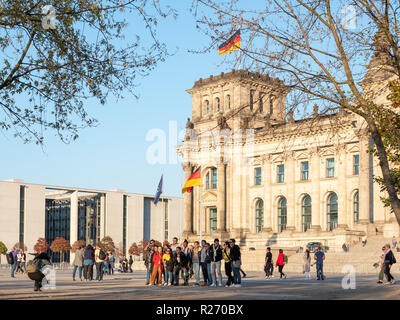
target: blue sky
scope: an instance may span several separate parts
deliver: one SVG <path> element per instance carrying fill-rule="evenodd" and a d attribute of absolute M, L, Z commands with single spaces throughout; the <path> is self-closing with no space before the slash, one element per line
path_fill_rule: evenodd
<path fill-rule="evenodd" d="M 217 49 L 209 54 L 197 54 L 187 53 L 191 49 L 200 49 L 209 43 L 207 38 L 196 29 L 195 20 L 188 10 L 189 0 L 186 5 L 178 7 L 179 15 L 176 21 L 171 18 L 160 24 L 158 32 L 159 38 L 167 44 L 172 53 L 177 49 L 176 54 L 157 66 L 148 77 L 138 80 L 140 84 L 136 91 L 140 96 L 139 101 L 129 95 L 123 100 L 117 102 L 113 99 L 109 99 L 106 105 L 102 106 L 96 101 L 88 101 L 86 107 L 90 114 L 99 120 L 99 127 L 81 130 L 79 140 L 67 145 L 61 142 L 52 131 L 47 133 L 44 149 L 33 144 L 24 144 L 9 133 L 0 133 L 0 146 L 2 156 L 0 160 L 0 180 L 15 178 L 31 183 L 103 189 L 124 189 L 129 192 L 155 194 L 162 170 L 164 170 L 164 195 L 179 196 L 183 180 L 181 164 L 169 164 L 168 156 L 166 164 L 150 165 L 146 159 L 146 150 L 153 143 L 146 140 L 147 131 L 157 128 L 164 130 L 168 138 L 168 129 L 169 121 L 177 121 L 179 131 L 185 127 L 187 117 L 191 117 L 191 97 L 185 90 L 192 87 L 193 83 L 200 78 L 230 70 L 230 66 L 217 66 L 223 59 L 217 55 Z M 127 30 L 134 30 L 135 24 L 131 23 Z"/>

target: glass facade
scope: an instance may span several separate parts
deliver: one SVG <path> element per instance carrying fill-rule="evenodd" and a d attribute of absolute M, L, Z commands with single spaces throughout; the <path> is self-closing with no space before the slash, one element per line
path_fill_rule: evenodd
<path fill-rule="evenodd" d="M 101 197 L 100 195 L 91 197 L 80 198 L 78 202 L 78 240 L 82 240 L 86 242 L 86 244 L 93 244 L 100 241 L 100 201 Z"/>
<path fill-rule="evenodd" d="M 302 231 L 304 232 L 308 230 L 311 226 L 312 213 L 311 198 L 309 195 L 307 195 L 303 198 L 302 203 Z"/>
<path fill-rule="evenodd" d="M 25 209 L 25 186 L 20 186 L 20 199 L 19 218 L 19 241 L 20 243 L 24 243 L 24 229 Z"/>
<path fill-rule="evenodd" d="M 217 230 L 217 209 L 215 208 L 210 208 L 209 213 L 210 214 L 209 217 L 210 229 L 210 233 L 212 233 Z"/>
<path fill-rule="evenodd" d="M 282 164 L 277 166 L 277 182 L 279 183 L 283 183 L 284 181 L 284 165 Z"/>
<path fill-rule="evenodd" d="M 281 232 L 286 229 L 287 221 L 287 201 L 285 197 L 282 197 L 278 202 L 278 232 Z"/>
<path fill-rule="evenodd" d="M 262 175 L 261 177 L 262 172 L 261 167 L 258 167 L 254 169 L 254 171 L 255 177 L 254 175 L 255 181 L 255 185 L 261 185 L 261 184 Z"/>
<path fill-rule="evenodd" d="M 332 193 L 328 196 L 327 203 L 327 209 L 328 223 L 327 227 L 328 231 L 330 231 L 336 228 L 338 224 L 338 198 L 336 194 L 337 193 Z"/>
<path fill-rule="evenodd" d="M 261 232 L 261 231 L 263 227 L 264 206 L 263 200 L 261 199 L 260 199 L 256 202 L 256 223 L 256 233 Z"/>
<path fill-rule="evenodd" d="M 308 161 L 304 161 L 302 162 L 301 163 L 301 180 L 308 180 L 309 178 L 309 163 Z"/>

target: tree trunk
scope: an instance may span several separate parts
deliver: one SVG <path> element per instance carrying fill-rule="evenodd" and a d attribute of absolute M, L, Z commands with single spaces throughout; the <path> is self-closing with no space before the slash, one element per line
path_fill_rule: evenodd
<path fill-rule="evenodd" d="M 389 195 L 390 203 L 398 223 L 400 224 L 400 201 L 397 194 L 395 189 L 394 182 L 390 174 L 389 162 L 387 156 L 387 155 L 382 139 L 374 122 L 372 120 L 369 124 L 370 129 L 374 143 L 375 143 L 379 161 L 379 164 L 381 168 L 385 186 L 387 191 Z"/>

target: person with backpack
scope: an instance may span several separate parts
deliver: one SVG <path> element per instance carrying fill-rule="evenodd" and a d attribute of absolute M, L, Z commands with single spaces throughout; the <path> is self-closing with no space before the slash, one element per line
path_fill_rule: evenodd
<path fill-rule="evenodd" d="M 28 264 L 26 272 L 27 273 L 29 278 L 34 281 L 34 291 L 41 291 L 42 283 L 43 278 L 45 278 L 45 275 L 41 272 L 42 268 L 46 265 L 51 265 L 50 258 L 46 252 L 39 253 L 38 251 L 35 251 L 35 257 L 33 261 L 29 261 Z"/>
<path fill-rule="evenodd" d="M 286 255 L 284 254 L 282 249 L 279 249 L 279 254 L 276 263 L 276 268 L 277 266 L 280 274 L 280 278 L 281 280 L 283 276 L 285 280 L 287 277 L 287 276 L 284 272 L 283 274 L 283 269 L 285 264 L 285 260 L 287 261 L 287 257 L 286 260 L 285 257 Z"/>
<path fill-rule="evenodd" d="M 76 250 L 74 259 L 73 264 L 73 271 L 72 278 L 73 276 L 73 281 L 75 281 L 75 277 L 77 269 L 79 269 L 79 277 L 82 282 L 82 278 L 83 260 L 83 247 L 79 246 L 80 247 Z"/>
<path fill-rule="evenodd" d="M 96 245 L 95 255 L 96 271 L 96 280 L 101 281 L 103 280 L 103 276 L 104 262 L 106 258 L 106 254 L 102 248 L 101 249 L 99 245 Z"/>
<path fill-rule="evenodd" d="M 11 252 L 8 253 L 7 257 L 8 263 L 12 265 L 11 268 L 11 277 L 14 278 L 15 278 L 15 271 L 18 265 L 18 252 L 14 246 L 11 251 Z"/>
<path fill-rule="evenodd" d="M 273 267 L 272 257 L 271 248 L 269 247 L 267 247 L 267 250 L 265 259 L 264 270 L 266 275 L 265 279 L 269 280 L 272 275 L 272 271 Z"/>
<path fill-rule="evenodd" d="M 217 286 L 217 284 L 220 288 L 222 285 L 221 261 L 222 259 L 222 248 L 219 243 L 219 239 L 215 238 L 214 243 L 211 247 L 212 260 L 211 261 L 211 271 L 213 282 L 214 283 L 210 286 Z M 217 278 L 217 273 L 218 275 L 218 281 Z"/>
<path fill-rule="evenodd" d="M 84 277 L 86 281 L 92 281 L 93 279 L 93 267 L 95 259 L 95 253 L 93 247 L 89 244 L 88 244 L 84 251 L 84 258 L 83 262 L 84 268 Z"/>
<path fill-rule="evenodd" d="M 316 268 L 317 276 L 316 280 L 325 280 L 325 276 L 323 274 L 323 262 L 325 259 L 325 255 L 323 251 L 322 252 L 321 247 L 318 247 L 318 248 L 314 255 L 314 260 L 316 260 Z"/>
<path fill-rule="evenodd" d="M 392 265 L 396 263 L 396 260 L 392 251 L 390 247 L 390 244 L 387 244 L 385 245 L 386 249 L 385 255 L 383 261 L 384 259 L 384 272 L 386 276 L 387 280 L 390 284 L 394 284 L 395 282 L 394 278 L 391 274 L 390 272 Z"/>
<path fill-rule="evenodd" d="M 230 253 L 230 257 L 232 262 L 232 266 L 234 281 L 233 287 L 241 287 L 241 277 L 240 273 L 241 261 L 241 257 L 240 248 L 239 246 L 235 244 L 235 239 L 230 239 L 230 246 L 231 248 Z"/>

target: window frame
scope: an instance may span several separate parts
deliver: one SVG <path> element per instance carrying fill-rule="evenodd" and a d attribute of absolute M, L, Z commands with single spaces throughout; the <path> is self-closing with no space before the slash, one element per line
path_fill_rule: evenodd
<path fill-rule="evenodd" d="M 335 158 L 333 157 L 329 157 L 331 158 L 326 158 L 326 178 L 331 178 L 335 177 Z M 333 166 L 331 167 L 328 165 L 331 163 L 333 163 Z M 331 160 L 333 161 L 330 161 Z"/>
<path fill-rule="evenodd" d="M 309 161 L 307 160 L 303 160 L 305 161 L 301 161 L 300 166 L 300 180 L 305 181 L 309 180 Z M 307 164 L 307 170 L 304 170 L 304 168 L 303 164 L 307 163 L 305 164 Z M 306 178 L 304 178 L 304 174 L 306 173 Z"/>
<path fill-rule="evenodd" d="M 254 185 L 258 185 L 256 186 L 262 185 L 262 168 L 260 167 L 255 167 L 254 170 Z M 257 174 L 257 171 L 259 171 L 259 174 Z"/>
<path fill-rule="evenodd" d="M 276 168 L 277 168 L 277 183 L 284 183 L 285 181 L 285 169 L 284 164 L 278 164 Z M 283 168 L 283 171 L 281 172 L 280 173 L 280 168 Z"/>

